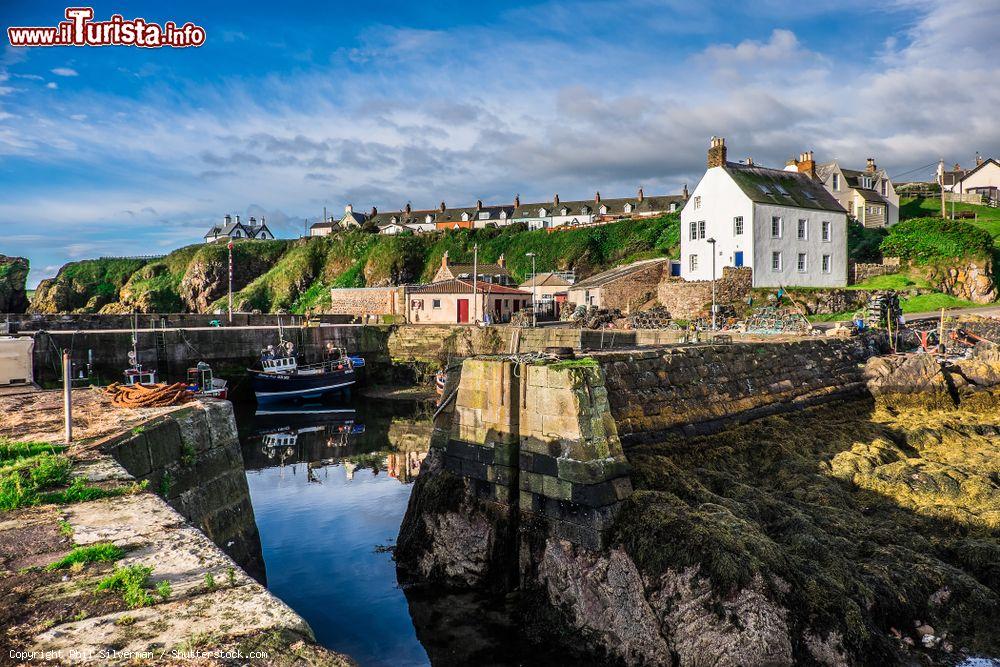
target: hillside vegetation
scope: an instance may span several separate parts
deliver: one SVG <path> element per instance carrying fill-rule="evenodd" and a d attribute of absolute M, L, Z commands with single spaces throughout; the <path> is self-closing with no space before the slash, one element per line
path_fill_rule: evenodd
<path fill-rule="evenodd" d="M 535 252 L 537 271 L 575 269 L 581 278 L 625 262 L 657 256 L 677 256 L 679 248 L 679 215 L 673 214 L 655 218 L 623 221 L 601 226 L 566 229 L 554 232 L 529 231 L 521 224 L 499 229 L 463 230 L 416 235 L 383 236 L 355 230 L 324 237 L 267 241 L 239 241 L 234 244 L 234 302 L 238 310 L 268 312 L 321 310 L 329 304 L 330 287 L 362 287 L 431 281 L 446 251 L 452 263 L 472 263 L 475 245 L 481 262 L 496 262 L 503 254 L 511 272 L 520 281 L 531 275 L 531 260 L 525 253 Z M 225 243 L 189 245 L 155 260 L 107 259 L 86 260 L 65 265 L 54 278 L 41 281 L 30 308 L 36 312 L 212 312 L 226 306 L 228 285 L 228 255 Z"/>

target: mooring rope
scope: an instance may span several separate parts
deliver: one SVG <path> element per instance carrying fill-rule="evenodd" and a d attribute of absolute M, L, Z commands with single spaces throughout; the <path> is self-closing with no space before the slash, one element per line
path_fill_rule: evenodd
<path fill-rule="evenodd" d="M 194 396 L 188 389 L 185 383 L 180 382 L 169 385 L 165 384 L 143 385 L 139 384 L 125 385 L 114 383 L 105 388 L 105 392 L 112 395 L 112 403 L 119 407 L 135 408 L 146 407 L 164 407 L 182 404 L 193 400 Z"/>

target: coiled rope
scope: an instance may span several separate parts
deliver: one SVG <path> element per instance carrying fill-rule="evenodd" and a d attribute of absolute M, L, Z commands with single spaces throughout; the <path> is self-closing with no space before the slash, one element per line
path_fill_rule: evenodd
<path fill-rule="evenodd" d="M 115 406 L 130 408 L 164 407 L 182 404 L 193 400 L 194 396 L 183 382 L 168 385 L 164 384 L 144 385 L 139 384 L 125 385 L 114 383 L 106 388 L 105 393 L 112 395 L 112 402 Z"/>

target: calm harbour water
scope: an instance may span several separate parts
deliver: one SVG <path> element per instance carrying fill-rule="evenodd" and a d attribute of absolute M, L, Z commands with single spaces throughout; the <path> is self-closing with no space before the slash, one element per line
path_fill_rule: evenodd
<path fill-rule="evenodd" d="M 355 400 L 352 404 L 322 408 L 351 409 L 355 412 L 263 415 L 238 411 L 244 460 L 266 571 L 263 575 L 269 589 L 307 620 L 322 645 L 350 656 L 362 666 L 446 665 L 473 664 L 510 665 L 553 664 L 546 651 L 530 645 L 516 626 L 505 602 L 474 595 L 403 590 L 397 583 L 395 566 L 389 549 L 394 543 L 430 436 L 430 412 L 427 407 L 408 403 Z"/>

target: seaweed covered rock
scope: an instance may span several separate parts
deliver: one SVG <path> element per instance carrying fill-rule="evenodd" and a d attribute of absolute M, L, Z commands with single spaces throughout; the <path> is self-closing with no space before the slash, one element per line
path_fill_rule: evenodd
<path fill-rule="evenodd" d="M 895 357 L 881 357 L 869 359 L 865 368 L 865 378 L 869 390 L 880 406 L 898 409 L 913 407 L 932 409 L 949 409 L 961 404 L 976 405 L 984 409 L 996 405 L 996 396 L 992 390 L 1000 386 L 1000 348 L 990 343 L 979 343 L 966 358 L 949 360 L 926 354 L 917 354 Z"/>

